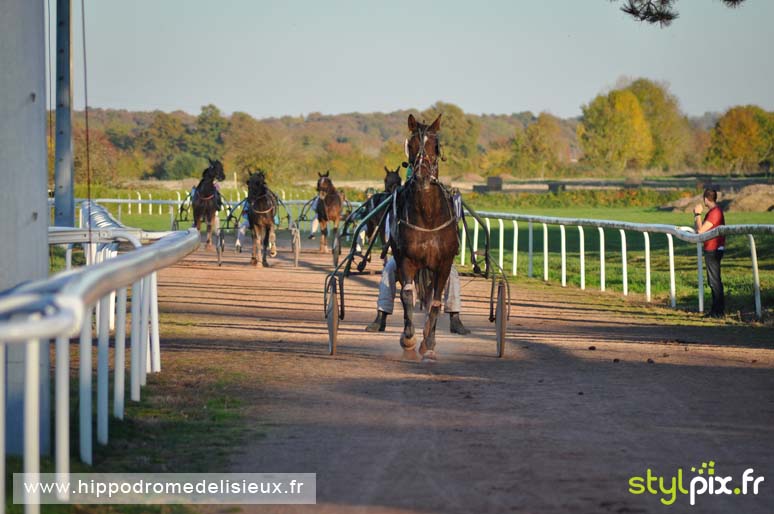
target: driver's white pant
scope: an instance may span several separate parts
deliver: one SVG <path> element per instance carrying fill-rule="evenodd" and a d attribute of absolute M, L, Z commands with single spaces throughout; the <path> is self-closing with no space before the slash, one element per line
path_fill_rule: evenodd
<path fill-rule="evenodd" d="M 247 232 L 249 229 L 249 220 L 243 219 L 238 228 L 236 246 L 243 246 L 244 244 Z M 276 232 L 272 231 L 270 234 L 269 244 L 269 248 L 276 247 Z"/>
<path fill-rule="evenodd" d="M 391 315 L 394 310 L 394 303 L 396 292 L 396 263 L 393 257 L 390 257 L 386 263 L 382 273 L 379 289 L 379 293 L 377 303 L 377 309 Z M 461 294 L 459 276 L 455 266 L 452 265 L 449 277 L 445 288 L 444 297 L 444 312 L 461 312 Z"/>
<path fill-rule="evenodd" d="M 310 233 L 312 234 L 316 233 L 319 229 L 319 221 L 317 215 L 317 205 L 320 197 L 315 197 L 312 202 L 310 206 L 310 211 L 314 213 L 314 216 L 311 221 L 311 226 Z"/>

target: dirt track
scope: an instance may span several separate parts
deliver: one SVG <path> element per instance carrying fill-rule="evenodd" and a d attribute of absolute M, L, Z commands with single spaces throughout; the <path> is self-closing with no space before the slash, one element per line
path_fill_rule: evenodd
<path fill-rule="evenodd" d="M 339 334 L 339 356 L 329 357 L 322 308 L 323 281 L 331 260 L 310 251 L 302 253 L 300 269 L 292 269 L 289 253 L 281 253 L 270 270 L 248 266 L 249 255 L 228 253 L 223 268 L 214 266 L 214 253 L 200 251 L 160 274 L 160 306 L 167 328 L 165 360 L 170 363 L 181 352 L 204 352 L 213 367 L 232 367 L 244 377 L 243 399 L 249 406 L 249 424 L 261 427 L 267 434 L 234 451 L 232 472 L 317 472 L 317 506 L 243 507 L 242 512 L 345 512 L 394 513 L 455 512 L 625 513 L 691 511 L 687 496 L 680 496 L 670 509 L 651 494 L 636 496 L 628 493 L 628 477 L 644 475 L 647 468 L 671 478 L 677 471 L 714 459 L 718 476 L 731 475 L 738 486 L 742 472 L 750 467 L 765 478 L 758 496 L 699 496 L 695 512 L 771 512 L 774 501 L 774 336 L 771 330 L 722 323 L 701 326 L 669 325 L 683 319 L 696 323 L 695 316 L 663 309 L 645 310 L 617 297 L 516 281 L 505 359 L 495 359 L 494 326 L 487 322 L 489 285 L 481 279 L 463 278 L 463 319 L 475 332 L 465 337 L 449 334 L 447 316 L 440 325 L 438 343 L 440 361 L 432 365 L 403 360 L 398 342 L 402 314 L 398 302 L 384 334 L 367 334 L 362 328 L 373 318 L 378 275 L 357 276 L 346 281 L 347 314 Z M 234 512 L 211 507 L 207 512 Z"/>

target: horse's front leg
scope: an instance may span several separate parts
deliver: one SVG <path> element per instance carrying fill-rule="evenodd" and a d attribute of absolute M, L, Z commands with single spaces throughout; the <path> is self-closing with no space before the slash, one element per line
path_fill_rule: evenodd
<path fill-rule="evenodd" d="M 271 232 L 271 226 L 268 227 L 264 226 L 263 228 L 262 245 L 263 249 L 262 258 L 262 265 L 265 267 L 269 267 L 268 257 L 269 251 L 269 244 Z"/>
<path fill-rule="evenodd" d="M 409 351 L 413 350 L 416 345 L 415 332 L 413 324 L 414 300 L 414 276 L 416 272 L 416 267 L 405 261 L 398 269 L 399 277 L 401 284 L 401 301 L 404 312 L 404 330 L 401 336 L 400 343 L 404 350 Z"/>
<path fill-rule="evenodd" d="M 425 360 L 436 360 L 435 343 L 435 337 L 437 321 L 442 303 L 441 300 L 442 293 L 450 272 L 450 266 L 442 266 L 442 269 L 437 272 L 433 273 L 432 287 L 433 287 L 432 301 L 425 322 L 423 333 L 423 339 L 419 351 L 423 356 Z"/>
<path fill-rule="evenodd" d="M 320 230 L 321 234 L 320 243 L 320 253 L 327 253 L 328 250 L 327 245 L 327 221 L 320 221 Z"/>
<path fill-rule="evenodd" d="M 251 228 L 252 242 L 252 251 L 251 264 L 256 267 L 260 261 L 261 257 L 261 251 L 260 247 L 261 243 L 261 234 L 260 227 L 257 223 Z"/>

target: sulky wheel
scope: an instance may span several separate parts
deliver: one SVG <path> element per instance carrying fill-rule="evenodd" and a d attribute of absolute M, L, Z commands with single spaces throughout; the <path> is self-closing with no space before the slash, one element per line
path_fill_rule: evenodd
<path fill-rule="evenodd" d="M 498 358 L 502 358 L 504 354 L 504 350 L 506 335 L 506 330 L 507 326 L 505 300 L 506 296 L 505 285 L 502 281 L 498 283 L 495 318 L 497 346 L 497 354 Z"/>
<path fill-rule="evenodd" d="M 327 295 L 328 303 L 326 307 L 326 314 L 328 329 L 329 355 L 336 355 L 337 343 L 337 337 L 339 318 L 338 291 L 337 290 L 337 278 L 333 275 L 329 281 L 327 288 Z"/>

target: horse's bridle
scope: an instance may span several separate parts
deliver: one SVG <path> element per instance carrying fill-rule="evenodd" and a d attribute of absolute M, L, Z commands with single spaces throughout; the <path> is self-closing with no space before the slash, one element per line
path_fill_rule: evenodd
<path fill-rule="evenodd" d="M 438 160 L 440 157 L 440 148 L 437 133 L 429 131 L 429 127 L 425 127 L 414 130 L 406 141 L 406 152 L 408 155 L 408 142 L 416 136 L 419 138 L 419 150 L 412 161 L 411 164 L 414 173 L 411 178 L 419 174 L 420 169 L 424 168 L 429 174 L 430 179 L 434 181 L 437 180 L 438 172 Z M 435 138 L 437 152 L 433 161 L 427 154 L 425 146 L 429 134 Z"/>

